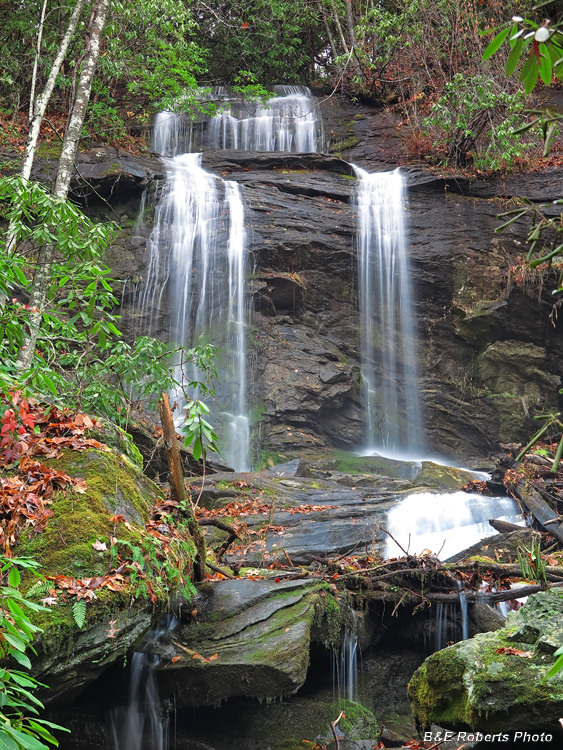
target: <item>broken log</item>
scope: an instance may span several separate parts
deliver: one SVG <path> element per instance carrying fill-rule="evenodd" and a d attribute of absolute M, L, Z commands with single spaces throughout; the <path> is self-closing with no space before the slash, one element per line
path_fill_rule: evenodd
<path fill-rule="evenodd" d="M 529 482 L 521 479 L 517 482 L 511 483 L 507 486 L 515 495 L 524 504 L 541 526 L 555 536 L 558 541 L 563 545 L 563 524 L 556 513 L 552 510 L 538 492 L 533 488 Z"/>
<path fill-rule="evenodd" d="M 167 394 L 163 393 L 158 403 L 169 466 L 169 480 L 172 496 L 187 516 L 188 529 L 197 549 L 194 564 L 194 580 L 199 581 L 204 580 L 205 575 L 206 553 L 203 535 L 195 516 L 191 500 L 186 490 L 176 431 L 169 404 Z"/>
<path fill-rule="evenodd" d="M 489 523 L 494 529 L 500 533 L 509 533 L 515 531 L 519 531 L 526 527 L 520 525 L 504 521 L 497 519 L 489 519 Z"/>

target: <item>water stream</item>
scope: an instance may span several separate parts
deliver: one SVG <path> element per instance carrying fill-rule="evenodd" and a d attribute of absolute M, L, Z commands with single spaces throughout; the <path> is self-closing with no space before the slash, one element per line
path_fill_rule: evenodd
<path fill-rule="evenodd" d="M 444 560 L 484 539 L 497 533 L 489 524 L 489 519 L 494 518 L 524 525 L 520 509 L 515 501 L 508 497 L 491 497 L 460 491 L 446 493 L 436 492 L 417 492 L 407 495 L 392 508 L 387 515 L 386 528 L 403 548 L 411 554 L 419 554 L 427 549 Z M 403 554 L 397 543 L 388 536 L 384 553 L 385 557 L 395 557 Z"/>
<path fill-rule="evenodd" d="M 142 750 L 146 748 L 153 750 L 167 750 L 169 743 L 169 719 L 162 712 L 154 671 L 161 661 L 159 654 L 137 651 L 132 654 L 129 670 L 129 685 L 126 705 L 116 707 L 109 713 L 114 745 L 117 750 Z M 145 637 L 140 648 L 147 647 L 151 644 L 161 645 L 178 625 L 178 620 L 170 614 L 161 618 Z"/>

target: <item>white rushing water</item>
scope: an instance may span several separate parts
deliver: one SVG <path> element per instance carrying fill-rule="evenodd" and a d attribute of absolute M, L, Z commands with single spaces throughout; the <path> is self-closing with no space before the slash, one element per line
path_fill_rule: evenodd
<path fill-rule="evenodd" d="M 422 423 L 417 374 L 417 343 L 414 322 L 413 304 L 406 236 L 404 182 L 399 170 L 372 174 L 354 166 L 359 181 L 356 199 L 358 210 L 358 275 L 361 339 L 362 398 L 364 409 L 366 452 L 382 452 L 387 455 L 410 456 L 419 455 L 423 448 Z"/>
<path fill-rule="evenodd" d="M 317 152 L 321 139 L 320 122 L 316 115 L 316 107 L 310 90 L 303 86 L 274 86 L 273 91 L 276 95 L 263 104 L 252 105 L 236 100 L 229 101 L 218 114 L 211 119 L 208 126 L 207 147 L 211 149 L 238 149 L 247 151 Z"/>
<path fill-rule="evenodd" d="M 212 117 L 206 116 L 199 122 L 193 123 L 184 115 L 166 111 L 158 114 L 153 123 L 153 148 L 157 153 L 170 156 L 202 150 L 221 150 L 230 149 L 248 151 L 312 153 L 321 150 L 323 140 L 322 121 L 317 115 L 317 107 L 310 91 L 306 86 L 272 86 L 273 96 L 264 103 L 249 103 L 230 95 L 227 89 L 217 88 L 204 98 L 214 102 L 218 112 Z"/>
<path fill-rule="evenodd" d="M 410 494 L 400 500 L 388 514 L 385 527 L 403 548 L 413 554 L 420 554 L 424 549 L 438 555 L 443 560 L 473 545 L 482 539 L 497 533 L 487 521 L 492 518 L 524 524 L 518 505 L 513 499 L 506 497 L 493 497 L 459 491 L 450 493 L 430 492 L 421 492 Z M 395 557 L 403 554 L 398 545 L 389 537 L 386 542 L 384 557 Z"/>
<path fill-rule="evenodd" d="M 223 458 L 238 471 L 247 471 L 250 465 L 250 434 L 247 410 L 246 334 L 248 312 L 245 299 L 245 277 L 247 261 L 247 249 L 243 203 L 239 186 L 233 182 L 224 181 L 202 169 L 200 154 L 175 154 L 167 163 L 167 182 L 156 210 L 154 227 L 149 240 L 149 260 L 145 285 L 139 297 L 139 306 L 152 329 L 155 323 L 153 311 L 158 311 L 166 292 L 170 311 L 170 339 L 178 344 L 190 347 L 209 340 L 220 349 L 219 374 L 215 384 L 217 394 L 216 403 L 223 427 L 220 437 Z M 181 118 L 162 116 L 155 124 L 154 143 L 166 151 L 172 151 L 182 141 L 173 134 Z M 200 374 L 189 367 L 184 373 L 178 368 L 178 379 L 196 380 Z M 184 398 L 178 392 L 174 398 L 182 407 Z"/>

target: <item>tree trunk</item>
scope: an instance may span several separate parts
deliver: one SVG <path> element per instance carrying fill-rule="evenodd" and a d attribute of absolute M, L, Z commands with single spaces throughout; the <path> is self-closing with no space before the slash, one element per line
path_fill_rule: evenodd
<path fill-rule="evenodd" d="M 110 0 L 96 0 L 92 13 L 86 45 L 88 52 L 84 59 L 76 89 L 76 93 L 65 133 L 53 195 L 65 201 L 67 197 L 81 131 L 90 97 L 93 78 L 99 54 L 102 36 Z M 49 284 L 52 266 L 56 252 L 55 245 L 49 245 L 42 248 L 31 288 L 29 305 L 32 310 L 29 320 L 29 331 L 24 333 L 22 344 L 16 364 L 16 369 L 21 371 L 29 368 L 32 362 L 44 305 Z"/>
<path fill-rule="evenodd" d="M 66 31 L 53 64 L 43 91 L 34 101 L 35 89 L 35 77 L 39 54 L 41 27 L 38 36 L 38 48 L 34 65 L 30 106 L 30 122 L 24 157 L 20 173 L 25 180 L 29 179 L 34 159 L 40 128 L 62 64 L 75 31 L 80 16 L 86 0 L 77 0 Z"/>

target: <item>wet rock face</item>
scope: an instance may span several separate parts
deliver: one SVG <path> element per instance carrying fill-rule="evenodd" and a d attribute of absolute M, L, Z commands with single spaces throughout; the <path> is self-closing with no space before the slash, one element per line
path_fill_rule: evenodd
<path fill-rule="evenodd" d="M 361 447 L 363 437 L 357 292 L 355 178 L 348 159 L 369 170 L 392 169 L 403 160 L 400 141 L 392 122 L 377 111 L 330 101 L 323 105 L 327 145 L 334 155 L 227 152 L 204 153 L 203 167 L 242 184 L 253 269 L 247 286 L 254 311 L 248 337 L 252 390 L 249 401 L 255 422 L 260 422 L 260 451 L 292 455 L 304 447 Z M 562 328 L 551 295 L 550 280 L 526 269 L 523 263 L 526 222 L 515 223 L 506 233 L 494 234 L 506 199 L 525 194 L 542 201 L 557 197 L 558 179 L 554 172 L 510 176 L 503 182 L 497 179 L 438 178 L 418 168 L 407 168 L 409 242 L 418 329 L 422 403 L 429 453 L 478 460 L 498 450 L 498 443 L 524 439 L 534 424 L 533 413 L 556 405 L 561 373 Z M 125 279 L 121 327 L 128 337 L 147 332 L 149 320 L 140 318 L 133 302 L 147 272 L 147 243 L 158 180 L 165 172 L 164 161 L 154 157 L 126 157 L 108 148 L 82 155 L 78 168 L 102 196 L 109 196 L 123 228 L 107 258 L 119 279 Z M 156 335 L 169 336 L 170 307 L 165 294 L 159 307 L 149 312 Z M 115 218 L 90 190 L 89 210 L 105 218 Z M 146 186 L 150 191 L 144 221 L 137 222 L 135 209 Z M 89 190 L 79 179 L 76 186 L 77 195 Z M 48 180 L 48 168 L 41 166 L 40 174 Z"/>
<path fill-rule="evenodd" d="M 328 594 L 326 585 L 311 580 L 287 581 L 255 581 L 240 579 L 200 585 L 196 615 L 187 617 L 174 640 L 175 656 L 158 671 L 157 675 L 161 696 L 171 698 L 178 707 L 215 705 L 232 696 L 245 696 L 271 699 L 295 693 L 304 683 L 307 672 L 312 625 L 317 611 L 322 609 Z M 192 611 L 193 604 L 186 604 L 187 610 Z"/>
<path fill-rule="evenodd" d="M 540 727 L 542 732 L 549 729 L 547 717 L 552 717 L 554 728 L 563 710 L 563 678 L 561 674 L 549 680 L 544 679 L 554 660 L 554 653 L 563 639 L 563 596 L 548 592 L 542 592 L 531 597 L 519 611 L 509 613 L 505 629 L 480 634 L 467 641 L 463 641 L 431 655 L 415 673 L 409 685 L 409 693 L 415 717 L 422 728 L 434 723 L 444 727 L 460 729 L 468 726 L 472 729 L 489 732 L 512 730 L 529 730 Z"/>

